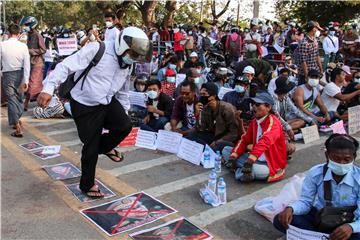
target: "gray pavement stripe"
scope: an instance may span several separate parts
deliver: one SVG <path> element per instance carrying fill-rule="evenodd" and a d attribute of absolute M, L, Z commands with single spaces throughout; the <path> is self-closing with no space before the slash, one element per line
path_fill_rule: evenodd
<path fill-rule="evenodd" d="M 113 175 L 118 176 L 125 174 L 134 172 L 144 170 L 157 166 L 175 161 L 180 159 L 175 155 L 168 155 L 170 156 L 166 156 L 155 159 L 143 161 L 131 164 L 116 168 L 115 167 L 114 169 L 107 171 Z M 124 150 L 122 149 L 124 148 L 119 148 L 120 151 Z"/>
<path fill-rule="evenodd" d="M 67 141 L 59 141 L 60 144 L 65 146 L 68 147 L 78 145 L 83 143 L 77 138 L 78 139 Z"/>
<path fill-rule="evenodd" d="M 42 120 L 34 119 L 27 119 L 26 122 L 27 122 L 33 125 L 33 126 L 38 127 L 49 126 L 58 124 L 63 123 L 68 123 L 73 122 L 73 119 L 41 119 Z"/>
<path fill-rule="evenodd" d="M 68 129 L 59 130 L 47 132 L 44 133 L 48 136 L 51 136 L 55 135 L 68 133 L 77 132 L 77 129 L 75 128 L 72 128 Z"/>
<path fill-rule="evenodd" d="M 144 191 L 155 197 L 158 197 L 163 195 L 169 193 L 184 189 L 189 187 L 200 183 L 205 182 L 208 180 L 209 172 L 208 170 L 207 172 L 195 175 L 175 181 L 171 182 L 145 190 Z M 229 172 L 226 171 L 222 171 L 219 175 L 219 176 L 223 176 Z"/>

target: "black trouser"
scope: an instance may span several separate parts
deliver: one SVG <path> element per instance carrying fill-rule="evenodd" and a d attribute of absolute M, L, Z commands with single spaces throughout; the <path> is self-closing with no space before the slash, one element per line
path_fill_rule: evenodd
<path fill-rule="evenodd" d="M 121 104 L 114 98 L 113 98 L 110 104 L 106 105 L 90 106 L 86 106 L 77 102 L 73 99 L 70 101 L 72 114 L 77 128 L 79 137 L 84 145 L 82 149 L 81 163 L 82 175 L 80 181 L 80 190 L 87 192 L 92 187 L 94 186 L 95 174 L 96 166 L 99 154 L 103 154 L 109 152 L 119 144 L 131 131 L 131 121 Z M 102 128 L 108 129 L 110 133 L 102 134 Z"/>

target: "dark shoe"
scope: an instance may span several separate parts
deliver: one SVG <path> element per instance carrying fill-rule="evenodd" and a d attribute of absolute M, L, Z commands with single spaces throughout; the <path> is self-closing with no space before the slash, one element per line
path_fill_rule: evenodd
<path fill-rule="evenodd" d="M 14 132 L 10 134 L 12 136 L 18 138 L 22 138 L 23 136 L 23 134 L 21 133 Z"/>
<path fill-rule="evenodd" d="M 114 153 L 110 152 L 103 155 L 105 155 L 111 159 L 112 161 L 117 162 L 121 162 L 125 159 L 124 158 L 123 154 L 119 152 L 115 149 L 111 150 L 115 152 Z M 117 160 L 118 159 L 120 160 Z"/>
<path fill-rule="evenodd" d="M 86 192 L 83 191 L 84 194 L 88 197 L 92 199 L 95 199 L 104 198 L 104 194 L 101 193 L 99 189 L 97 190 L 90 190 Z"/>

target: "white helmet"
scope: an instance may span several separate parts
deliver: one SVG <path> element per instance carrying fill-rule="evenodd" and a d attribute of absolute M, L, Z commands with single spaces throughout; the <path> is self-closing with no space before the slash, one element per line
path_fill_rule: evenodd
<path fill-rule="evenodd" d="M 83 44 L 82 43 L 87 37 L 85 31 L 82 30 L 80 31 L 76 34 L 76 36 L 78 40 L 79 44 Z"/>
<path fill-rule="evenodd" d="M 252 66 L 248 65 L 250 66 L 247 66 L 244 68 L 242 73 L 244 74 L 248 73 L 246 74 L 255 74 L 255 70 Z"/>
<path fill-rule="evenodd" d="M 142 29 L 135 27 L 127 27 L 121 32 L 116 36 L 115 45 L 115 51 L 118 56 L 122 56 L 125 51 L 129 50 L 129 56 L 133 61 L 142 62 L 151 62 L 152 52 L 152 45 L 148 37 Z"/>

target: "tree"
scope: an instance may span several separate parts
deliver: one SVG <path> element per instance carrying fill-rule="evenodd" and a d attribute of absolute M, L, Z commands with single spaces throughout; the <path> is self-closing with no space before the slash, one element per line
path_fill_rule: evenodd
<path fill-rule="evenodd" d="M 207 23 L 211 25 L 214 25 L 218 23 L 218 19 L 228 10 L 230 2 L 230 0 L 228 0 L 222 10 L 218 13 L 216 13 L 217 2 L 216 0 L 212 0 L 211 3 L 211 9 L 212 21 L 210 21 L 206 20 Z"/>
<path fill-rule="evenodd" d="M 169 0 L 171 1 L 166 1 L 165 8 L 167 12 L 162 22 L 162 26 L 165 27 L 174 25 L 173 24 L 173 20 L 176 8 L 177 3 L 176 0 Z"/>
<path fill-rule="evenodd" d="M 128 1 L 116 2 L 112 1 L 108 2 L 104 1 L 96 1 L 96 6 L 101 10 L 103 14 L 107 12 L 114 12 L 118 19 L 120 24 L 121 24 L 125 23 L 123 21 L 130 8 L 133 4 L 133 1 Z"/>
<path fill-rule="evenodd" d="M 289 19 L 298 21 L 300 23 L 304 24 L 308 21 L 313 20 L 319 21 L 320 25 L 326 26 L 330 21 L 336 21 L 342 24 L 347 22 L 360 16 L 360 1 L 301 1 L 297 0 L 289 1 L 278 0 L 276 4 L 276 13 L 281 20 L 285 20 Z"/>
<path fill-rule="evenodd" d="M 147 27 L 151 27 L 155 25 L 155 11 L 157 3 L 157 0 L 150 1 L 146 1 L 135 1 L 135 3 L 134 3 L 137 8 L 141 13 L 142 18 L 143 22 Z"/>

